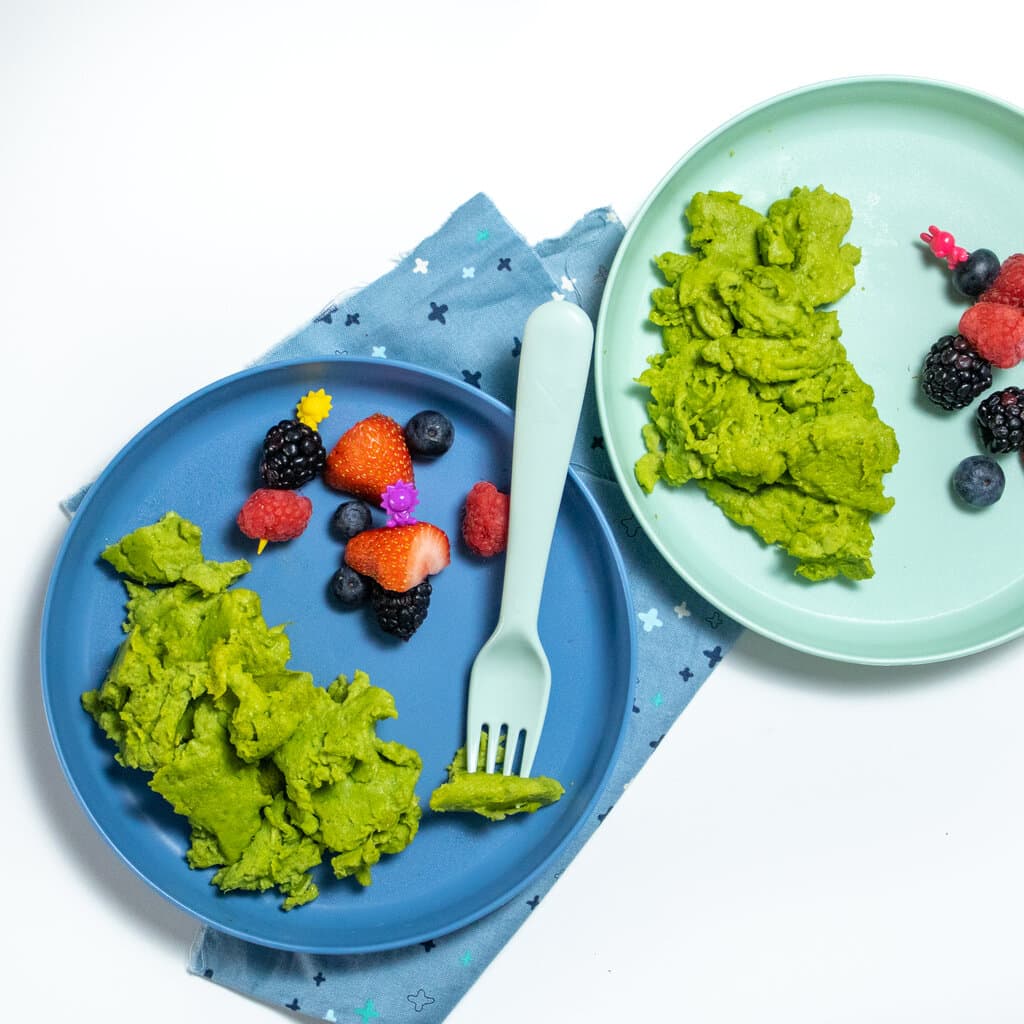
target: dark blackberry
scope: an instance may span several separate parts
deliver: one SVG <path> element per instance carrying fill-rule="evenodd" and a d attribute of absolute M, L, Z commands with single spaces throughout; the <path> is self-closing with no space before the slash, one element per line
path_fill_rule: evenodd
<path fill-rule="evenodd" d="M 982 442 L 991 453 L 1002 453 L 1020 450 L 1024 442 L 1024 390 L 1011 386 L 991 394 L 980 403 L 976 414 Z"/>
<path fill-rule="evenodd" d="M 965 407 L 992 385 L 992 372 L 990 363 L 977 354 L 962 335 L 948 335 L 939 339 L 931 348 L 925 360 L 921 375 L 921 387 L 927 397 L 947 411 Z"/>
<path fill-rule="evenodd" d="M 374 583 L 370 595 L 370 602 L 374 610 L 380 628 L 385 632 L 407 641 L 419 627 L 426 618 L 432 589 L 430 581 L 426 580 L 405 592 L 388 591 Z"/>
<path fill-rule="evenodd" d="M 323 469 L 326 459 L 326 452 L 319 432 L 296 420 L 282 420 L 268 430 L 263 443 L 259 472 L 265 486 L 274 489 L 296 489 L 314 478 Z"/>

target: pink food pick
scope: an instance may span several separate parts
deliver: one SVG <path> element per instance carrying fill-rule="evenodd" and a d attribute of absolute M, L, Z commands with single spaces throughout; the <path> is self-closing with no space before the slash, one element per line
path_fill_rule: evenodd
<path fill-rule="evenodd" d="M 382 494 L 380 506 L 388 515 L 385 526 L 410 525 L 414 524 L 418 521 L 412 517 L 412 510 L 418 503 L 418 492 L 414 484 L 399 480 L 392 484 L 388 485 Z"/>
<path fill-rule="evenodd" d="M 930 225 L 928 232 L 920 233 L 920 238 L 927 243 L 933 254 L 938 258 L 945 258 L 948 267 L 951 271 L 958 264 L 968 259 L 969 255 L 968 251 L 956 244 L 954 236 L 948 232 L 942 231 L 934 225 Z"/>

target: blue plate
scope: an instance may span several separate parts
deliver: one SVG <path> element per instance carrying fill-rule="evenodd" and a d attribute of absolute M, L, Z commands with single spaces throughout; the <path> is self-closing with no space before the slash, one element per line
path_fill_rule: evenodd
<path fill-rule="evenodd" d="M 600 511 L 574 474 L 569 475 L 555 533 L 538 626 L 554 672 L 551 702 L 534 770 L 561 780 L 567 792 L 560 802 L 533 815 L 492 823 L 467 815 L 434 815 L 425 804 L 463 738 L 464 701 L 470 664 L 496 622 L 504 560 L 472 557 L 459 538 L 459 515 L 466 492 L 481 478 L 508 487 L 513 421 L 508 407 L 453 379 L 395 362 L 340 358 L 314 362 L 279 363 L 226 378 L 181 401 L 145 428 L 113 460 L 84 499 L 56 560 L 44 607 L 41 656 L 43 696 L 53 740 L 71 786 L 97 828 L 132 869 L 168 899 L 219 930 L 268 946 L 315 953 L 369 952 L 421 942 L 464 926 L 513 898 L 552 863 L 590 814 L 615 762 L 632 701 L 636 646 L 624 567 Z M 208 559 L 250 558 L 254 569 L 239 583 L 259 592 L 268 624 L 287 623 L 294 668 L 310 671 L 320 685 L 360 668 L 395 697 L 400 718 L 380 724 L 380 734 L 418 749 L 425 765 L 417 792 L 425 811 L 419 834 L 407 851 L 382 859 L 367 890 L 318 868 L 319 899 L 285 914 L 279 894 L 222 893 L 209 883 L 213 872 L 188 869 L 188 824 L 146 785 L 148 775 L 115 764 L 112 747 L 80 705 L 79 694 L 100 684 L 120 642 L 125 596 L 121 582 L 97 556 L 105 546 L 172 509 L 201 526 Z M 305 534 L 288 544 L 271 544 L 260 558 L 233 524 L 238 509 L 257 483 L 258 452 L 264 433 L 277 420 L 290 417 L 301 394 L 322 386 L 334 397 L 334 411 L 320 427 L 328 447 L 355 421 L 380 409 L 402 422 L 422 408 L 445 411 L 456 427 L 456 444 L 441 460 L 416 463 L 420 516 L 445 529 L 452 541 L 452 564 L 435 579 L 428 618 L 410 642 L 402 643 L 380 634 L 367 609 L 341 611 L 328 600 L 327 584 L 343 553 L 329 526 L 341 497 L 318 480 L 303 489 L 315 506 Z"/>

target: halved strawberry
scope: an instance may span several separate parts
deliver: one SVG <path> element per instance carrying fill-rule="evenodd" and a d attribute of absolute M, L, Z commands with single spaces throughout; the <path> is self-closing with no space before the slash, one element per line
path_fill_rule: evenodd
<path fill-rule="evenodd" d="M 403 427 L 390 417 L 378 412 L 356 423 L 343 434 L 327 457 L 323 475 L 325 482 L 334 489 L 356 496 L 377 505 L 384 489 L 400 480 L 414 484 L 414 473 L 411 457 L 405 440 Z"/>
<path fill-rule="evenodd" d="M 437 574 L 450 563 L 450 546 L 448 537 L 441 529 L 427 522 L 420 521 L 413 524 L 364 530 L 349 540 L 344 551 L 344 561 L 358 573 L 372 577 L 385 591 L 404 592 L 419 584 L 429 575 Z"/>

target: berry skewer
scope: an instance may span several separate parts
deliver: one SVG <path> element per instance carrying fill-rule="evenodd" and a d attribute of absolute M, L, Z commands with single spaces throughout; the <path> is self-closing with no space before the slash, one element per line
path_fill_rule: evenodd
<path fill-rule="evenodd" d="M 955 242 L 953 235 L 932 225 L 921 237 L 937 257 L 945 260 L 951 272 L 954 288 L 975 302 L 959 317 L 958 332 L 978 355 L 996 367 L 1006 369 L 1017 365 L 1024 357 L 1024 254 L 1014 254 L 1001 262 L 991 250 L 979 249 L 969 252 Z"/>
<path fill-rule="evenodd" d="M 984 247 L 969 252 L 957 244 L 952 234 L 931 225 L 928 231 L 919 235 L 937 258 L 945 260 L 951 273 L 952 282 L 957 291 L 968 298 L 977 298 L 991 286 L 999 272 L 1001 264 L 995 253 Z"/>

